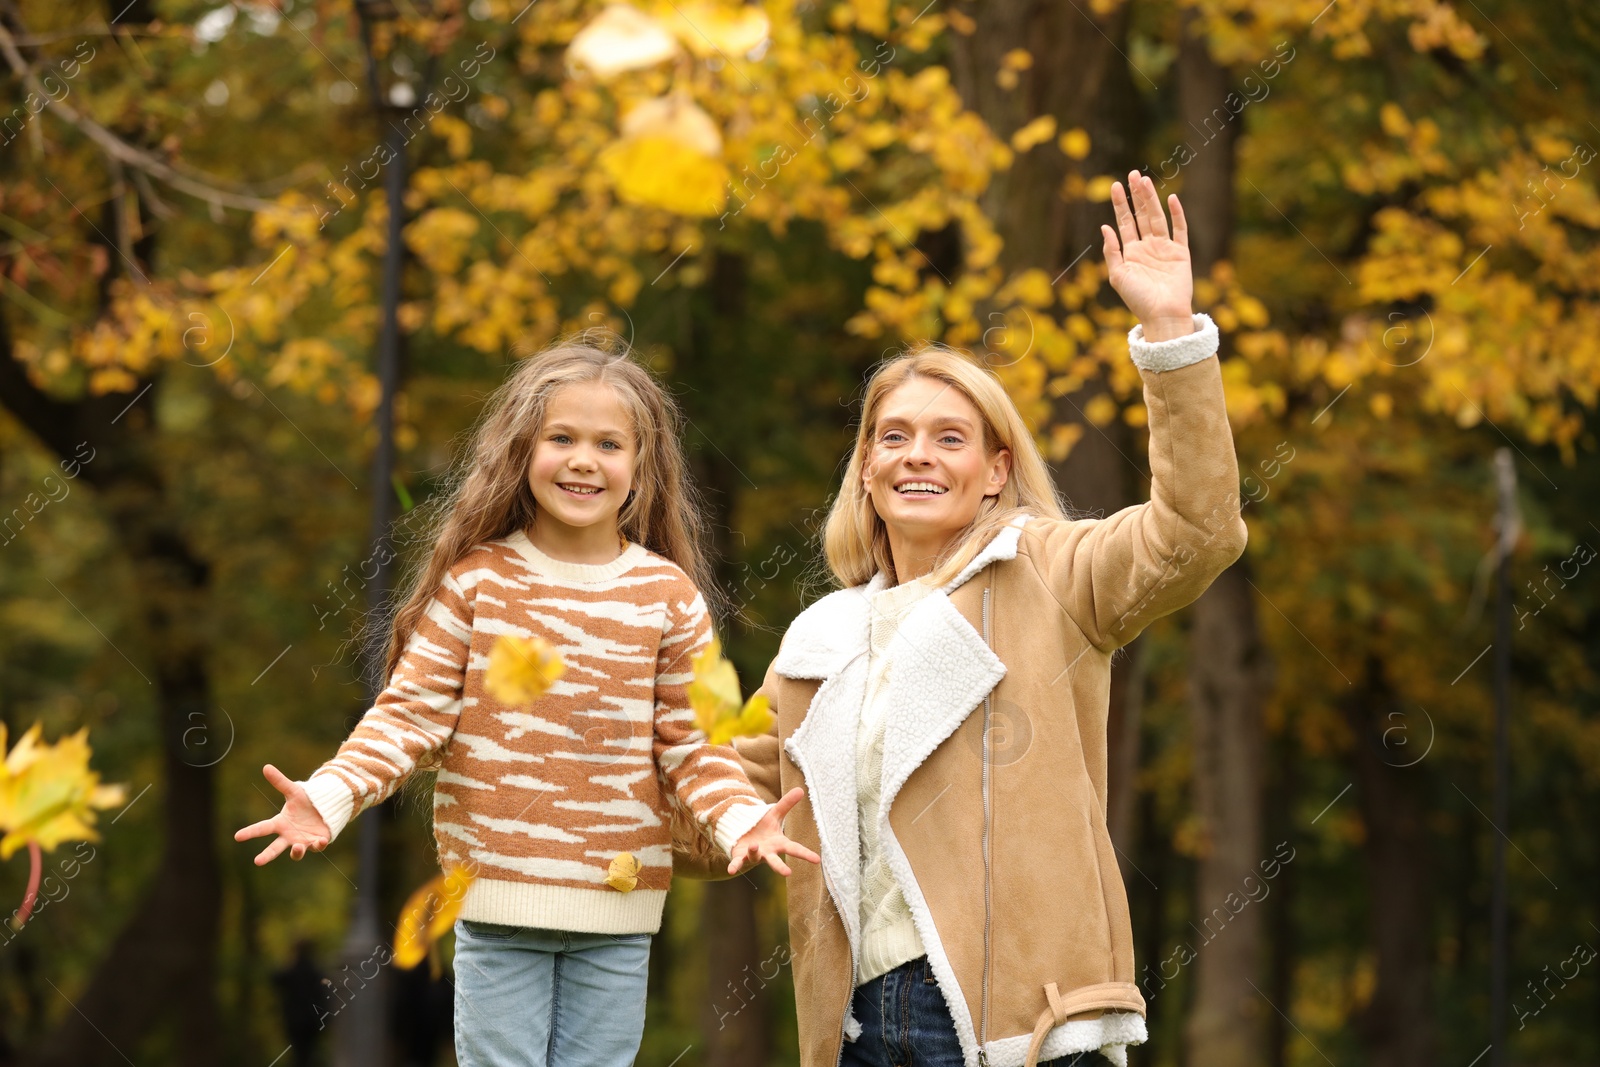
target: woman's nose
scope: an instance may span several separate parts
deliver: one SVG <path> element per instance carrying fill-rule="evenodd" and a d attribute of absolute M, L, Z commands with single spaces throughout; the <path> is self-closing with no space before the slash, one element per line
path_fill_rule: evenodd
<path fill-rule="evenodd" d="M 921 436 L 914 438 L 905 458 L 908 465 L 923 466 L 931 464 L 932 460 L 932 453 L 928 442 Z"/>

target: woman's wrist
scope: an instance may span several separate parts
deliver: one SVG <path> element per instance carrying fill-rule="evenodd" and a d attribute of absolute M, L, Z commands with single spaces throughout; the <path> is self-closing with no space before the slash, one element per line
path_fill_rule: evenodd
<path fill-rule="evenodd" d="M 1141 320 L 1144 340 L 1154 343 L 1172 339 L 1195 332 L 1192 309 L 1162 312 Z"/>

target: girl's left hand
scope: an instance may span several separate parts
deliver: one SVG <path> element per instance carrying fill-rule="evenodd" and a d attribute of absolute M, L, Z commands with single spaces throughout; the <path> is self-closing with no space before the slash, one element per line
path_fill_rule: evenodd
<path fill-rule="evenodd" d="M 797 786 L 789 791 L 773 805 L 755 826 L 735 842 L 730 854 L 729 875 L 739 874 L 750 858 L 763 859 L 781 875 L 788 876 L 792 870 L 779 857 L 785 855 L 819 863 L 821 858 L 813 851 L 787 838 L 781 830 L 782 819 L 804 796 L 804 789 Z"/>
<path fill-rule="evenodd" d="M 1172 231 L 1170 237 L 1163 206 L 1152 179 L 1136 170 L 1128 172 L 1131 204 L 1120 183 L 1113 183 L 1112 198 L 1118 230 L 1101 225 L 1110 283 L 1138 319 L 1146 325 L 1146 339 L 1155 340 L 1153 326 L 1176 327 L 1179 334 L 1191 332 L 1193 280 L 1186 219 L 1175 193 L 1167 198 L 1172 212 Z"/>

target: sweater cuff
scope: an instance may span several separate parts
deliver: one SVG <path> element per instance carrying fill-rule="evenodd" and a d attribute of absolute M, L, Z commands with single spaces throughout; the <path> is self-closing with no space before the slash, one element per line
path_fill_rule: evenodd
<path fill-rule="evenodd" d="M 349 823 L 354 813 L 354 797 L 349 786 L 338 775 L 330 773 L 313 774 L 307 781 L 298 783 L 304 787 L 308 796 L 330 830 L 330 844 Z"/>
<path fill-rule="evenodd" d="M 713 835 L 716 844 L 723 854 L 730 856 L 734 844 L 754 827 L 772 806 L 755 800 L 741 800 L 734 803 L 716 819 Z"/>
<path fill-rule="evenodd" d="M 1159 372 L 1173 370 L 1201 361 L 1217 352 L 1219 345 L 1218 327 L 1207 313 L 1193 313 L 1192 320 L 1195 330 L 1188 334 L 1158 342 L 1145 341 L 1142 323 L 1135 325 L 1128 333 L 1130 354 L 1135 365 L 1143 369 Z"/>

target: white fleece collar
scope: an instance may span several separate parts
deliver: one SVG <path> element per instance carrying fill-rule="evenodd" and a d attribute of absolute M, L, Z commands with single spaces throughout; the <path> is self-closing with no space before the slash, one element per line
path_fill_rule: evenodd
<path fill-rule="evenodd" d="M 854 658 L 865 653 L 868 647 L 871 596 L 887 586 L 887 577 L 881 571 L 868 583 L 829 594 L 805 609 L 791 624 L 784 638 L 774 665 L 779 674 L 792 679 L 822 680 L 835 676 Z M 1028 516 L 1020 516 L 996 535 L 941 591 L 947 596 L 991 563 L 1015 558 L 1023 526 Z"/>

